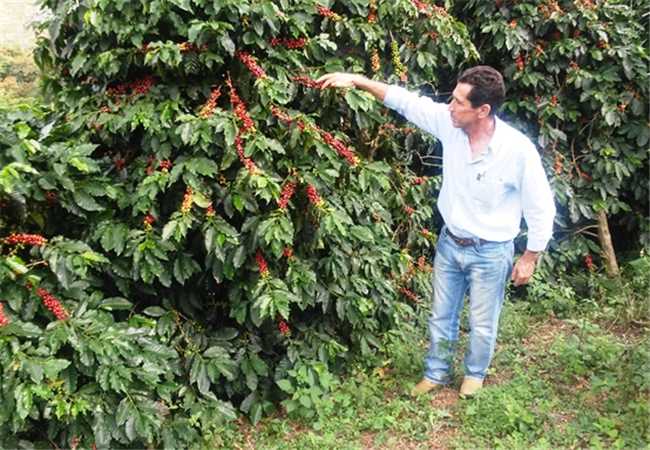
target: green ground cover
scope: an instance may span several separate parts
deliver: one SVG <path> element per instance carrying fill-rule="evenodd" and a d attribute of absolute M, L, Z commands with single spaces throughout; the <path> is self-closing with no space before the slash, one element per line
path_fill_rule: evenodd
<path fill-rule="evenodd" d="M 426 347 L 424 318 L 407 326 L 408 330 L 400 338 L 388 337 L 389 349 L 373 371 L 357 369 L 337 387 L 328 403 L 322 405 L 320 419 L 313 423 L 293 419 L 280 412 L 254 427 L 242 420 L 228 426 L 214 442 L 215 447 L 242 449 L 338 449 L 555 448 L 648 448 L 650 423 L 650 335 L 646 324 L 638 314 L 633 318 L 625 318 L 631 309 L 646 306 L 648 258 L 636 261 L 636 269 L 628 267 L 626 278 L 615 287 L 601 275 L 590 275 L 591 288 L 583 293 L 565 285 L 551 289 L 538 281 L 528 289 L 528 301 L 507 300 L 504 310 L 497 353 L 485 389 L 473 400 L 459 400 L 457 393 L 462 375 L 458 373 L 454 385 L 437 394 L 413 400 L 406 393 L 419 378 L 422 366 L 421 357 Z M 460 355 L 455 366 L 461 368 Z"/>

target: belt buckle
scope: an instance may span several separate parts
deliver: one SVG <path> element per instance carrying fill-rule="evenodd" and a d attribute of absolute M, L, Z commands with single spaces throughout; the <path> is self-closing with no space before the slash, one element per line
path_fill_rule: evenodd
<path fill-rule="evenodd" d="M 463 247 L 467 247 L 473 245 L 474 241 L 470 239 L 465 238 L 461 238 L 454 235 L 448 230 L 446 230 L 447 233 L 452 239 L 455 243 Z"/>

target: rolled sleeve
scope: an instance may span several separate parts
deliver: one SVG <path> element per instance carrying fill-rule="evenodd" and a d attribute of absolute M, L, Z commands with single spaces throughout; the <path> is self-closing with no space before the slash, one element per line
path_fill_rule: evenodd
<path fill-rule="evenodd" d="M 526 154 L 522 183 L 522 210 L 528 229 L 527 249 L 536 252 L 545 250 L 553 234 L 553 226 L 556 209 L 552 192 L 542 165 L 538 152 L 533 148 Z"/>

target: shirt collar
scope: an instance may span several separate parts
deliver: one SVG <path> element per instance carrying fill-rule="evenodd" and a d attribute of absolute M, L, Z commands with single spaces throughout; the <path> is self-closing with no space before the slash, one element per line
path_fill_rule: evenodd
<path fill-rule="evenodd" d="M 504 124 L 500 118 L 495 115 L 495 126 L 493 135 L 488 145 L 487 149 L 488 153 L 494 155 L 498 154 L 502 147 L 504 128 Z"/>
<path fill-rule="evenodd" d="M 485 151 L 481 152 L 479 156 L 475 159 L 471 159 L 471 155 L 468 161 L 470 164 L 477 163 L 484 160 L 487 156 L 491 157 L 495 156 L 499 152 L 502 147 L 503 135 L 504 129 L 504 124 L 496 115 L 494 116 L 495 122 L 494 133 Z"/>

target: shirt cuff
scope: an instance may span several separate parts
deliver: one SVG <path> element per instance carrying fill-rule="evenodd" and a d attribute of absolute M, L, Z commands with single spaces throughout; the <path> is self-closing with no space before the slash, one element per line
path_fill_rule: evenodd
<path fill-rule="evenodd" d="M 541 252 L 545 251 L 549 241 L 548 240 L 534 239 L 529 239 L 527 243 L 527 250 L 531 251 L 532 252 Z"/>
<path fill-rule="evenodd" d="M 390 85 L 388 88 L 384 97 L 384 105 L 392 109 L 398 109 L 401 100 L 405 99 L 408 92 L 407 90 L 399 86 L 395 85 Z"/>

